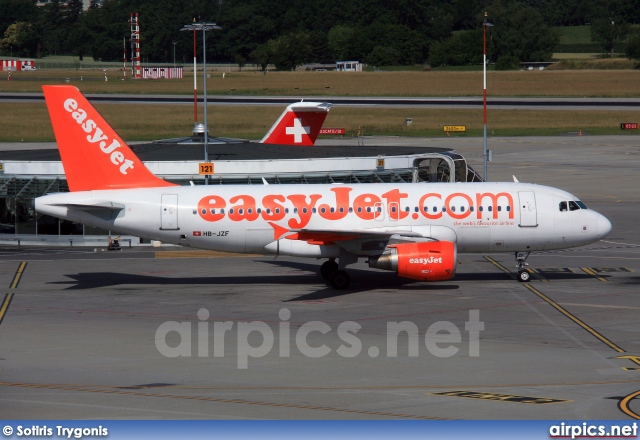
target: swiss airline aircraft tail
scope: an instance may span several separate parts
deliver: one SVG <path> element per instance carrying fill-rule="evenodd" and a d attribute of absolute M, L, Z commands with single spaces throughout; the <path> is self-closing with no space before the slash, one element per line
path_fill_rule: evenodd
<path fill-rule="evenodd" d="M 96 110 L 74 86 L 43 86 L 44 94 L 70 191 L 82 191 L 106 189 L 157 187 L 175 185 L 154 176 Z"/>
<path fill-rule="evenodd" d="M 298 103 L 290 104 L 279 118 L 260 142 L 267 144 L 281 144 L 301 146 L 313 146 L 316 140 L 325 119 L 332 105 L 328 103 L 310 102 L 300 102 Z"/>

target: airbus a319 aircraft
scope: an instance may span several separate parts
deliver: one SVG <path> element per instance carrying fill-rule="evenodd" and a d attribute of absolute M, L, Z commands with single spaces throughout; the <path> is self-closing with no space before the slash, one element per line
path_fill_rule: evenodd
<path fill-rule="evenodd" d="M 365 257 L 370 267 L 393 271 L 399 276 L 422 281 L 442 281 L 454 278 L 458 253 L 515 253 L 519 281 L 528 281 L 530 276 L 525 262 L 530 252 L 576 247 L 600 240 L 611 231 L 611 224 L 604 216 L 588 208 L 575 196 L 562 190 L 540 185 L 520 183 L 411 183 L 334 185 L 328 184 L 179 186 L 165 181 L 152 174 L 76 88 L 71 86 L 43 86 L 44 93 L 66 175 L 70 192 L 45 195 L 34 200 L 37 212 L 99 228 L 176 244 L 226 252 L 270 254 L 326 259 L 319 272 L 336 289 L 348 288 L 351 279 L 344 268 Z"/>

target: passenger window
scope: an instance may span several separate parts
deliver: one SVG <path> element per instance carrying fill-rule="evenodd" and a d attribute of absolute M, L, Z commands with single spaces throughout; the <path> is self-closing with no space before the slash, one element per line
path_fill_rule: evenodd
<path fill-rule="evenodd" d="M 577 204 L 577 203 L 573 201 L 569 201 L 569 210 L 572 211 L 579 210 L 580 208 Z"/>
<path fill-rule="evenodd" d="M 479 206 L 479 211 L 482 212 L 483 212 L 483 206 Z"/>
<path fill-rule="evenodd" d="M 559 206 L 559 210 L 562 212 L 568 211 L 567 210 L 567 202 L 563 201 L 564 202 L 560 202 Z"/>
<path fill-rule="evenodd" d="M 472 212 L 474 211 L 474 206 L 470 206 L 469 210 Z"/>
<path fill-rule="evenodd" d="M 501 212 L 501 206 L 498 206 L 498 211 Z"/>

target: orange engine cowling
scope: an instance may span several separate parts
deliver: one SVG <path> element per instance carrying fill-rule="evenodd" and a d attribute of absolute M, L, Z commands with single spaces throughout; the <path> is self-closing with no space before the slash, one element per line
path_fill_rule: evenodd
<path fill-rule="evenodd" d="M 405 243 L 389 246 L 385 252 L 378 257 L 369 258 L 369 266 L 375 268 L 395 271 L 398 276 L 413 279 L 427 281 L 441 281 L 451 279 L 455 274 L 457 255 L 456 243 L 447 241 L 436 241 L 430 242 Z"/>

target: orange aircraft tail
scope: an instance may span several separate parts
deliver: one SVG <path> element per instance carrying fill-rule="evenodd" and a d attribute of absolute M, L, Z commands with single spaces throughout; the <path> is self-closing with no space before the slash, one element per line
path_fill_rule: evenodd
<path fill-rule="evenodd" d="M 85 191 L 94 190 L 174 186 L 151 173 L 142 162 L 87 100 L 76 87 L 63 85 L 42 86 L 70 191 Z"/>

